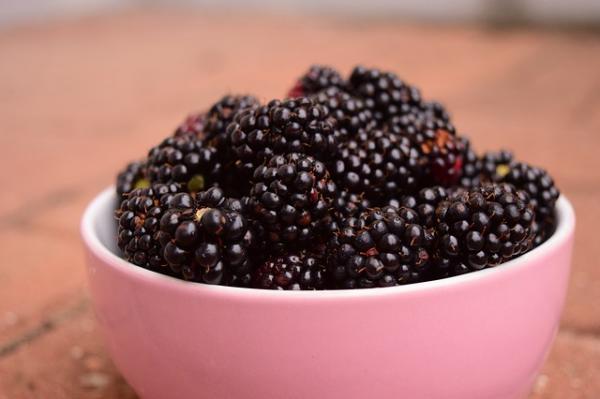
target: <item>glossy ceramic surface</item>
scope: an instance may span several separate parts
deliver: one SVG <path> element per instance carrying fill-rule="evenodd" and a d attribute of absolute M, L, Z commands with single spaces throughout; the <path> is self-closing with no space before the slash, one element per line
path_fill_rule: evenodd
<path fill-rule="evenodd" d="M 90 288 L 95 310 L 110 352 L 118 368 L 143 399 L 181 398 L 240 399 L 338 399 L 378 398 L 509 399 L 525 397 L 548 352 L 556 332 L 567 289 L 575 223 L 573 209 L 564 196 L 559 199 L 557 208 L 559 223 L 556 233 L 539 248 L 499 267 L 448 279 L 392 288 L 317 292 L 281 292 L 202 285 L 166 277 L 129 264 L 115 255 L 113 207 L 116 200 L 112 189 L 107 189 L 90 204 L 82 219 L 82 234 L 86 249 Z"/>

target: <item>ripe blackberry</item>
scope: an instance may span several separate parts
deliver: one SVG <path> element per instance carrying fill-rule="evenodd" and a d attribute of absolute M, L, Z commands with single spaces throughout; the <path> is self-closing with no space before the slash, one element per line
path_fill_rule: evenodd
<path fill-rule="evenodd" d="M 233 121 L 235 114 L 239 111 L 247 109 L 255 109 L 260 105 L 259 101 L 255 97 L 246 95 L 226 95 L 213 105 L 207 113 L 205 122 L 206 140 L 221 150 L 226 143 L 226 127 Z"/>
<path fill-rule="evenodd" d="M 536 222 L 540 225 L 539 232 L 552 231 L 554 222 L 554 210 L 556 201 L 560 194 L 551 176 L 543 169 L 529 165 L 525 163 L 516 161 L 512 153 L 505 150 L 497 152 L 487 152 L 482 158 L 482 180 L 510 183 L 520 190 L 527 191 L 536 214 Z"/>
<path fill-rule="evenodd" d="M 115 211 L 115 215 L 118 220 L 118 237 L 117 241 L 118 247 L 122 250 L 124 259 L 139 266 L 156 271 L 167 272 L 166 263 L 161 252 L 161 247 L 158 240 L 159 222 L 175 194 L 179 193 L 182 189 L 180 185 L 172 183 L 173 184 L 155 184 L 147 188 L 137 188 L 124 194 L 124 199 L 119 208 Z"/>
<path fill-rule="evenodd" d="M 297 242 L 306 243 L 317 238 L 325 227 L 324 223 L 330 220 L 329 215 L 333 200 L 336 195 L 336 187 L 323 163 L 307 155 L 294 153 L 284 156 L 278 155 L 273 157 L 266 163 L 255 170 L 253 177 L 253 185 L 250 192 L 248 212 L 262 227 L 261 238 L 270 243 L 274 248 L 281 249 Z"/>
<path fill-rule="evenodd" d="M 204 192 L 198 193 L 196 201 L 187 193 L 177 195 L 172 200 L 169 208 L 161 218 L 159 240 L 163 248 L 164 258 L 175 274 L 187 280 L 212 284 L 246 286 L 250 284 L 251 263 L 248 253 L 253 237 L 245 217 L 239 211 L 240 201 L 225 198 L 221 189 L 214 187 Z"/>
<path fill-rule="evenodd" d="M 364 99 L 367 107 L 371 109 L 375 118 L 380 121 L 388 120 L 389 118 L 407 113 L 410 109 L 421 104 L 421 95 L 418 89 L 407 84 L 401 80 L 393 73 L 381 71 L 377 69 L 368 69 L 357 65 L 351 74 L 349 81 L 350 92 Z"/>
<path fill-rule="evenodd" d="M 367 132 L 362 132 L 355 138 L 342 143 L 330 166 L 331 172 L 338 186 L 352 193 L 361 194 L 374 201 L 378 201 L 391 195 L 396 195 L 411 192 L 417 188 L 420 182 L 421 176 L 418 153 L 407 138 L 388 134 L 380 129 L 375 129 Z"/>
<path fill-rule="evenodd" d="M 252 287 L 255 288 L 281 290 L 319 290 L 326 289 L 326 268 L 323 258 L 306 251 L 299 252 L 286 255 L 271 257 L 255 270 L 252 277 Z"/>
<path fill-rule="evenodd" d="M 361 99 L 352 96 L 346 92 L 336 87 L 331 87 L 320 92 L 312 97 L 317 103 L 326 107 L 330 118 L 333 118 L 336 122 L 336 129 L 340 137 L 337 141 L 342 141 L 354 136 L 361 130 L 368 130 L 374 126 L 375 122 L 371 112 Z"/>
<path fill-rule="evenodd" d="M 274 100 L 264 106 L 239 112 L 227 129 L 228 139 L 236 159 L 238 170 L 244 176 L 251 175 L 256 168 L 274 155 L 282 155 L 292 153 L 302 153 L 318 157 L 327 157 L 336 151 L 337 146 L 334 122 L 328 116 L 327 108 L 308 98 L 299 98 L 285 101 Z"/>
<path fill-rule="evenodd" d="M 407 137 L 420 154 L 420 163 L 431 184 L 439 184 L 447 186 L 457 184 L 462 174 L 464 158 L 469 148 L 469 142 L 466 138 L 457 136 L 453 124 L 437 116 L 435 111 L 426 112 L 421 109 L 417 109 L 403 115 L 394 117 L 388 122 L 387 127 L 391 133 Z"/>
<path fill-rule="evenodd" d="M 534 212 L 526 192 L 519 190 L 508 184 L 487 183 L 479 187 L 453 195 L 450 199 L 440 202 L 436 209 L 436 224 L 437 238 L 435 260 L 437 277 L 459 274 L 494 266 L 509 260 L 531 249 L 533 242 L 532 226 L 535 220 Z"/>
<path fill-rule="evenodd" d="M 518 189 L 526 191 L 529 195 L 536 214 L 536 220 L 542 224 L 553 223 L 555 204 L 560 194 L 554 183 L 552 177 L 543 169 L 532 166 L 525 163 L 518 162 L 513 165 L 502 180 L 513 185 Z"/>
<path fill-rule="evenodd" d="M 539 226 L 538 231 L 541 237 L 542 241 L 553 231 L 554 219 L 554 210 L 556 201 L 560 194 L 551 176 L 543 169 L 529 165 L 525 163 L 516 161 L 512 153 L 506 150 L 502 150 L 497 152 L 489 152 L 485 153 L 481 160 L 482 167 L 481 180 L 485 181 L 504 182 L 514 185 L 517 189 L 527 191 L 536 214 L 536 222 Z"/>
<path fill-rule="evenodd" d="M 118 173 L 116 181 L 116 190 L 120 199 L 125 194 L 137 188 L 145 188 L 149 187 L 150 183 L 146 176 L 147 175 L 146 164 L 144 161 L 136 161 L 128 164 L 125 169 Z"/>
<path fill-rule="evenodd" d="M 401 216 L 398 209 L 391 207 L 381 209 L 377 208 L 366 211 L 357 218 L 348 218 L 331 240 L 328 250 L 328 268 L 335 288 L 365 288 L 401 285 L 421 281 L 427 278 L 430 261 L 430 254 L 423 227 L 418 224 L 409 222 Z"/>
<path fill-rule="evenodd" d="M 212 145 L 217 147 L 221 144 L 225 144 L 225 133 L 227 125 L 233 120 L 233 116 L 240 110 L 258 106 L 259 102 L 255 97 L 246 95 L 224 95 L 219 101 L 212 105 L 208 112 L 200 112 L 189 115 L 177 128 L 174 135 L 175 137 L 191 135 L 206 141 L 210 141 Z"/>
<path fill-rule="evenodd" d="M 175 137 L 170 137 L 166 139 L 159 145 L 151 149 L 148 156 L 148 175 L 151 182 L 175 182 L 183 184 L 191 192 L 197 192 L 219 182 L 222 169 L 218 153 L 215 147 L 205 145 L 203 141 L 191 135 Z"/>
<path fill-rule="evenodd" d="M 296 83 L 292 89 L 288 92 L 287 97 L 294 98 L 307 96 L 318 93 L 319 91 L 333 87 L 340 88 L 344 88 L 346 83 L 339 73 L 339 72 L 332 68 L 327 66 L 317 65 L 313 65 L 309 69 Z"/>

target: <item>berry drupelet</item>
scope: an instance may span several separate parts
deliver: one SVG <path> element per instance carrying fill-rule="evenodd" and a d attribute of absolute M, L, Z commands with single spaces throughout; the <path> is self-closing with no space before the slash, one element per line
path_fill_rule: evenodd
<path fill-rule="evenodd" d="M 146 176 L 147 172 L 145 161 L 135 161 L 128 164 L 125 169 L 118 173 L 116 181 L 116 191 L 120 199 L 125 194 L 137 188 L 145 188 L 149 187 L 150 183 Z"/>
<path fill-rule="evenodd" d="M 252 278 L 252 287 L 255 288 L 279 290 L 321 290 L 327 288 L 326 273 L 326 269 L 323 257 L 311 253 L 304 250 L 297 253 L 279 256 L 275 256 L 268 259 L 254 271 Z"/>
<path fill-rule="evenodd" d="M 409 222 L 399 214 L 398 209 L 393 207 L 386 207 L 381 209 L 377 208 L 366 211 L 357 218 L 348 218 L 335 234 L 330 243 L 329 250 L 328 263 L 332 281 L 336 288 L 365 288 L 391 286 L 406 284 L 425 280 L 429 267 L 430 255 L 423 227 L 418 224 Z"/>
<path fill-rule="evenodd" d="M 159 145 L 151 149 L 148 156 L 148 175 L 151 182 L 176 182 L 185 185 L 190 192 L 197 192 L 220 182 L 222 167 L 217 149 L 211 146 L 207 146 L 203 141 L 192 135 L 186 135 L 177 137 L 170 137 L 166 139 Z"/>
<path fill-rule="evenodd" d="M 329 168 L 338 186 L 352 193 L 365 195 L 365 197 L 374 201 L 380 201 L 391 195 L 396 195 L 414 191 L 420 183 L 421 172 L 419 166 L 418 153 L 407 138 L 388 134 L 384 131 L 377 129 L 366 132 L 362 132 L 355 138 L 342 143 Z"/>
<path fill-rule="evenodd" d="M 252 268 L 248 250 L 252 244 L 252 235 L 245 217 L 239 212 L 241 208 L 240 201 L 227 199 L 219 188 L 214 187 L 204 192 L 198 193 L 196 200 L 186 193 L 176 195 L 172 200 L 169 208 L 161 218 L 159 240 L 163 248 L 164 257 L 174 273 L 188 280 L 213 284 L 240 286 L 249 286 Z"/>
<path fill-rule="evenodd" d="M 488 183 L 468 191 L 459 191 L 447 200 L 439 203 L 436 209 L 436 229 L 437 237 L 435 257 L 436 276 L 443 277 L 464 273 L 498 265 L 511 259 L 531 249 L 533 242 L 532 226 L 535 220 L 535 215 L 526 192 L 519 190 L 508 184 Z"/>
<path fill-rule="evenodd" d="M 155 184 L 147 188 L 138 188 L 124 194 L 124 199 L 115 213 L 118 223 L 118 246 L 122 251 L 125 259 L 139 266 L 156 271 L 167 272 L 166 263 L 162 255 L 160 244 L 158 240 L 159 222 L 169 205 L 173 197 L 183 189 L 179 184 Z"/>
<path fill-rule="evenodd" d="M 314 242 L 325 228 L 324 223 L 330 220 L 330 212 L 336 193 L 336 187 L 323 163 L 307 155 L 293 153 L 285 156 L 274 156 L 266 163 L 255 170 L 253 177 L 253 185 L 251 189 L 248 204 L 249 215 L 258 222 L 261 228 L 261 239 L 271 243 L 273 248 L 281 249 L 286 248 L 297 242 L 304 243 Z"/>
<path fill-rule="evenodd" d="M 334 122 L 328 116 L 327 108 L 308 98 L 299 98 L 285 101 L 273 100 L 264 106 L 239 112 L 227 129 L 229 143 L 232 148 L 238 170 L 246 177 L 251 175 L 256 168 L 274 155 L 283 155 L 293 153 L 302 153 L 318 157 L 326 157 L 335 152 L 337 148 L 336 134 Z"/>
<path fill-rule="evenodd" d="M 296 83 L 292 89 L 288 92 L 287 97 L 292 98 L 307 96 L 318 93 L 322 90 L 334 87 L 335 88 L 344 88 L 346 83 L 337 70 L 327 66 L 317 65 L 312 65 L 309 69 Z"/>

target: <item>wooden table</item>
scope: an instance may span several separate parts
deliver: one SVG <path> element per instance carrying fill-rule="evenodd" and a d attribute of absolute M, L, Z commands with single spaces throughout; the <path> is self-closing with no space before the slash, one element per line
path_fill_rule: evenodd
<path fill-rule="evenodd" d="M 578 211 L 578 226 L 574 268 L 561 329 L 549 359 L 534 388 L 533 398 L 600 398 L 600 248 L 597 231 L 600 219 L 600 35 L 589 32 L 567 32 L 458 26 L 416 26 L 386 21 L 207 12 L 168 13 L 156 11 L 129 13 L 0 30 L 0 146 L 1 152 L 0 261 L 0 398 L 131 398 L 136 396 L 110 362 L 98 333 L 86 289 L 78 222 L 84 206 L 95 194 L 113 181 L 114 174 L 125 162 L 140 156 L 163 137 L 190 111 L 203 109 L 226 92 L 252 92 L 265 100 L 281 96 L 301 72 L 314 62 L 332 64 L 347 73 L 356 62 L 391 69 L 409 81 L 419 83 L 426 97 L 434 97 L 450 106 L 459 129 L 471 137 L 480 151 L 510 146 L 522 158 L 549 169 Z"/>

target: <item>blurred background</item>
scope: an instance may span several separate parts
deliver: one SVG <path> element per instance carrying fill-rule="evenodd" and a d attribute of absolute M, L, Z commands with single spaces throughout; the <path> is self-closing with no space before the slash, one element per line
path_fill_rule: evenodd
<path fill-rule="evenodd" d="M 600 37 L 600 2 L 596 0 L 458 0 L 454 1 L 332 0 L 279 1 L 271 0 L 0 0 L 0 182 L 4 189 L 0 197 L 0 398 L 136 398 L 135 394 L 118 373 L 104 349 L 87 295 L 78 225 L 83 208 L 101 189 L 113 183 L 117 171 L 166 137 L 191 112 L 204 109 L 227 93 L 251 93 L 264 100 L 282 96 L 312 63 L 329 64 L 347 75 L 356 63 L 391 70 L 410 83 L 420 87 L 425 97 L 443 102 L 451 112 L 458 130 L 469 136 L 478 152 L 510 147 L 519 158 L 548 169 L 562 191 L 573 201 L 579 218 L 570 291 L 554 348 L 532 392 L 531 398 L 599 399 L 600 395 L 600 252 L 596 237 L 600 213 Z"/>
<path fill-rule="evenodd" d="M 450 2 L 442 0 L 427 1 L 411 0 L 396 1 L 392 0 L 355 1 L 333 0 L 183 0 L 4 0 L 3 8 L 0 18 L 0 23 L 7 24 L 77 15 L 85 15 L 126 9 L 167 7 L 172 8 L 217 7 L 223 9 L 265 9 L 288 12 L 321 13 L 393 18 L 411 19 L 424 21 L 457 22 L 471 21 L 520 22 L 569 25 L 578 24 L 595 25 L 600 18 L 600 3 L 595 0 L 573 0 L 568 2 L 553 0 L 457 0 Z"/>

